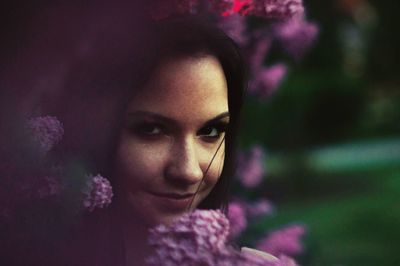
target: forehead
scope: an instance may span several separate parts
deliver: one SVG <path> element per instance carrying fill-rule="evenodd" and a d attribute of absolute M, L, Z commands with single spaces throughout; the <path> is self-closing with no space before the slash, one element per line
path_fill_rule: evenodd
<path fill-rule="evenodd" d="M 227 82 L 222 68 L 219 62 L 214 56 L 207 55 L 200 57 L 186 57 L 170 59 L 163 61 L 155 71 L 146 85 L 139 90 L 128 106 L 128 111 L 133 111 L 137 110 L 154 112 L 175 118 L 180 118 L 185 119 L 187 115 L 193 119 L 200 118 L 207 116 L 214 116 L 228 111 Z"/>

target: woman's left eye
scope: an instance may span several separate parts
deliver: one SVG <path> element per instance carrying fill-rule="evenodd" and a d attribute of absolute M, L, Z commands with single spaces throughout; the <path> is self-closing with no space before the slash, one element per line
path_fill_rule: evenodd
<path fill-rule="evenodd" d="M 213 127 L 208 127 L 204 129 L 203 129 L 200 134 L 201 136 L 214 137 L 219 137 L 220 133 L 217 128 Z"/>
<path fill-rule="evenodd" d="M 222 124 L 220 125 L 208 126 L 201 129 L 198 134 L 201 137 L 212 140 L 216 140 L 220 138 L 220 137 L 226 130 L 226 125 L 222 125 Z"/>

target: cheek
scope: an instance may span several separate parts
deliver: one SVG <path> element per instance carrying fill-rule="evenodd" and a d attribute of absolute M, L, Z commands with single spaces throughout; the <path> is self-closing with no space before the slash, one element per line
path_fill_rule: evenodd
<path fill-rule="evenodd" d="M 217 183 L 222 171 L 224 164 L 225 153 L 224 155 L 225 148 L 224 144 L 222 144 L 210 166 L 206 175 L 204 179 L 204 183 L 208 188 L 209 193 L 211 190 L 215 185 Z M 203 172 L 205 172 L 211 160 L 212 159 L 209 159 L 205 165 L 203 167 Z M 212 153 L 212 154 L 209 158 L 213 158 L 214 153 Z"/>
<path fill-rule="evenodd" d="M 122 139 L 117 150 L 116 157 L 116 169 L 117 179 L 121 182 L 128 185 L 130 189 L 148 185 L 150 181 L 153 182 L 155 178 L 161 174 L 163 170 L 165 158 L 165 153 L 163 147 L 157 147 L 140 144 Z"/>

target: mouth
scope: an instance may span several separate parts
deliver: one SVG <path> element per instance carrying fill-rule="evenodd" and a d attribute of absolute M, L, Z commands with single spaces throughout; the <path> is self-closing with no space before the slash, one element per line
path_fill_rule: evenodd
<path fill-rule="evenodd" d="M 187 210 L 191 205 L 195 196 L 195 193 L 160 193 L 152 191 L 148 193 L 153 196 L 157 201 L 163 209 L 173 211 L 179 211 L 179 212 Z"/>
<path fill-rule="evenodd" d="M 195 195 L 195 193 L 163 193 L 153 192 L 149 192 L 149 193 L 159 197 L 166 198 L 174 199 L 179 200 L 183 200 L 193 198 Z"/>

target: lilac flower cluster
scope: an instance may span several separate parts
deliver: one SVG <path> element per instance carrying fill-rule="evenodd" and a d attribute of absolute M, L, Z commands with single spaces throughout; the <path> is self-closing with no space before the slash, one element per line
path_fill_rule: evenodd
<path fill-rule="evenodd" d="M 282 20 L 302 16 L 304 11 L 303 5 L 301 0 L 209 0 L 208 5 L 209 11 L 222 16 L 228 16 L 238 14 L 244 16 L 248 15 L 257 16 L 269 19 L 277 19 Z M 150 13 L 154 19 L 161 19 L 166 18 L 174 14 L 191 14 L 196 13 L 197 7 L 201 4 L 202 0 L 152 0 L 149 5 Z"/>
<path fill-rule="evenodd" d="M 230 235 L 233 239 L 234 238 L 238 236 L 246 229 L 247 225 L 247 219 L 245 209 L 244 209 L 242 204 L 238 202 L 231 202 L 228 207 L 228 217 L 230 224 Z"/>
<path fill-rule="evenodd" d="M 53 197 L 58 195 L 62 189 L 58 169 L 48 164 L 47 159 L 44 155 L 50 151 L 62 138 L 64 131 L 61 123 L 56 117 L 48 116 L 43 116 L 21 121 L 21 125 L 17 126 L 17 130 L 23 130 L 21 135 L 22 139 L 18 139 L 6 144 L 14 149 L 6 154 L 1 154 L 2 158 L 0 165 L 1 186 L 0 193 L 0 205 L 2 216 L 7 216 L 11 219 L 13 214 L 20 211 L 24 205 L 35 204 L 39 201 Z M 36 144 L 33 155 L 36 156 L 20 156 L 26 153 L 32 155 L 32 143 Z"/>
<path fill-rule="evenodd" d="M 263 65 L 273 45 L 279 47 L 294 60 L 299 61 L 304 56 L 314 43 L 318 33 L 318 29 L 317 25 L 306 21 L 304 14 L 304 8 L 301 0 L 264 0 L 260 1 L 252 0 L 238 0 L 234 2 L 233 13 L 229 16 L 221 16 L 219 19 L 219 26 L 242 47 L 251 72 L 248 92 L 262 100 L 266 99 L 275 92 L 282 82 L 288 71 L 287 65 L 280 62 L 267 66 Z M 246 22 L 246 18 L 237 14 L 237 13 L 246 15 L 261 16 L 268 18 L 273 19 L 274 23 L 263 27 L 248 29 Z"/>
<path fill-rule="evenodd" d="M 258 70 L 255 74 L 253 79 L 250 84 L 248 91 L 253 95 L 257 95 L 260 99 L 264 99 L 272 95 L 277 89 L 280 85 L 286 75 L 287 71 L 287 65 L 280 63 L 267 67 L 263 67 Z"/>
<path fill-rule="evenodd" d="M 264 175 L 265 175 L 265 171 L 264 160 L 265 154 L 261 146 L 253 146 L 248 153 L 243 153 L 239 154 L 238 159 L 238 164 L 237 168 L 236 175 L 239 179 L 239 180 L 245 187 L 249 188 L 253 188 L 260 184 Z"/>
<path fill-rule="evenodd" d="M 253 203 L 237 200 L 230 202 L 228 206 L 228 218 L 230 225 L 230 238 L 236 238 L 245 231 L 248 225 L 250 219 L 256 218 L 265 215 L 272 214 L 273 210 L 272 204 L 268 200 L 262 199 Z"/>
<path fill-rule="evenodd" d="M 314 43 L 319 31 L 317 25 L 313 23 L 308 22 L 303 19 L 292 19 L 282 23 L 276 24 L 273 28 L 273 30 L 275 37 L 285 51 L 295 59 L 300 60 Z"/>
<path fill-rule="evenodd" d="M 201 211 L 200 210 L 183 215 L 177 222 L 170 225 L 160 225 L 150 231 L 149 243 L 156 251 L 154 255 L 148 259 L 149 265 L 192 265 L 197 262 L 200 265 L 214 265 L 215 260 L 214 255 L 224 248 L 224 244 L 227 238 L 229 231 L 229 222 L 220 211 Z"/>
<path fill-rule="evenodd" d="M 22 139 L 18 141 L 29 144 L 17 146 L 20 143 L 11 143 L 10 146 L 15 147 L 15 154 L 9 155 L 0 162 L 0 217 L 5 219 L 10 222 L 19 215 L 23 215 L 23 210 L 27 208 L 37 208 L 41 210 L 43 204 L 65 204 L 60 200 L 67 190 L 75 188 L 68 185 L 71 172 L 66 163 L 61 163 L 56 165 L 50 156 L 20 156 L 20 154 L 31 153 L 32 149 L 32 141 L 36 144 L 35 148 L 38 148 L 39 155 L 46 155 L 57 143 L 61 141 L 64 131 L 62 124 L 56 117 L 48 116 L 43 116 L 24 120 L 18 130 L 23 129 Z M 92 212 L 96 208 L 103 208 L 111 202 L 112 194 L 112 189 L 108 180 L 98 175 L 98 176 L 89 176 L 82 195 L 84 201 L 79 203 L 77 207 L 81 210 L 82 206 Z M 78 192 L 81 193 L 81 187 Z M 18 157 L 22 157 L 21 161 Z"/>
<path fill-rule="evenodd" d="M 88 176 L 86 191 L 85 189 L 84 193 L 86 197 L 83 202 L 84 207 L 88 210 L 92 211 L 97 208 L 101 208 L 105 207 L 110 204 L 113 196 L 112 188 L 109 181 L 105 178 L 100 175 L 92 176 Z"/>
<path fill-rule="evenodd" d="M 249 12 L 253 15 L 264 17 L 271 19 L 278 19 L 282 20 L 291 18 L 295 17 L 299 17 L 303 16 L 304 10 L 302 0 L 253 0 L 253 9 Z"/>
<path fill-rule="evenodd" d="M 251 256 L 248 254 L 239 252 L 227 244 L 229 229 L 229 224 L 228 220 L 220 210 L 197 210 L 192 213 L 188 213 L 179 218 L 176 222 L 168 225 L 160 225 L 150 230 L 149 245 L 154 248 L 153 254 L 147 259 L 147 263 L 152 266 L 169 265 L 177 265 L 186 266 L 193 265 L 216 266 L 229 265 L 262 266 L 291 266 L 293 261 L 284 259 L 271 261 L 261 256 Z"/>
<path fill-rule="evenodd" d="M 287 66 L 281 62 L 267 67 L 263 65 L 264 61 L 271 46 L 276 41 L 284 50 L 288 54 L 296 60 L 300 60 L 313 44 L 318 33 L 318 26 L 305 20 L 303 0 L 212 0 L 208 2 L 209 12 L 219 14 L 219 26 L 243 48 L 247 57 L 251 72 L 251 79 L 249 89 L 249 93 L 258 97 L 263 100 L 272 95 L 280 85 L 287 72 Z M 174 14 L 192 14 L 197 12 L 201 0 L 152 0 L 150 7 L 152 15 L 155 19 L 161 19 L 166 18 Z M 272 27 L 267 27 L 251 31 L 247 30 L 246 19 L 244 16 L 256 16 L 272 20 L 278 22 Z"/>
<path fill-rule="evenodd" d="M 28 121 L 28 126 L 32 133 L 34 139 L 40 146 L 40 147 L 45 153 L 51 150 L 53 146 L 57 144 L 61 140 L 64 133 L 63 127 L 60 121 L 56 117 L 48 116 L 44 116 L 40 117 L 32 118 Z"/>
<path fill-rule="evenodd" d="M 302 225 L 293 225 L 277 230 L 271 232 L 263 239 L 258 243 L 257 248 L 272 254 L 276 256 L 284 255 L 293 256 L 298 254 L 303 251 L 303 247 L 301 242 L 301 238 L 306 232 L 306 228 Z"/>
<path fill-rule="evenodd" d="M 274 209 L 273 205 L 269 200 L 265 199 L 260 199 L 250 204 L 251 203 L 246 203 L 245 208 L 246 212 L 250 219 L 251 218 L 255 218 L 266 215 L 270 215 L 274 213 Z"/>

